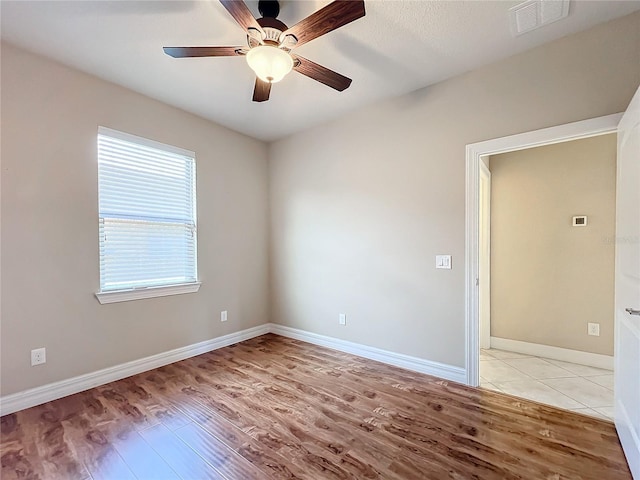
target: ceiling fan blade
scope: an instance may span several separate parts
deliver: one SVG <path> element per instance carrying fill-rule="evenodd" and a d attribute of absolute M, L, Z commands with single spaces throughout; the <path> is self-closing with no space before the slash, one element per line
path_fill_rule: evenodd
<path fill-rule="evenodd" d="M 269 98 L 272 83 L 265 82 L 258 78 L 256 78 L 255 88 L 254 86 L 253 101 L 256 102 L 263 102 L 268 100 Z"/>
<path fill-rule="evenodd" d="M 244 47 L 228 47 L 163 47 L 164 52 L 168 55 L 175 58 L 202 57 L 208 57 L 231 56 L 243 55 L 242 51 Z"/>
<path fill-rule="evenodd" d="M 353 80 L 329 69 L 297 55 L 292 55 L 294 60 L 298 60 L 299 63 L 293 67 L 296 71 L 304 75 L 339 91 L 342 91 L 349 87 Z"/>
<path fill-rule="evenodd" d="M 242 26 L 244 30 L 249 30 L 249 28 L 253 28 L 263 33 L 262 29 L 243 0 L 220 0 L 220 2 L 236 21 L 236 22 Z"/>
<path fill-rule="evenodd" d="M 302 20 L 281 34 L 280 38 L 282 39 L 287 35 L 294 35 L 298 41 L 295 48 L 316 38 L 343 26 L 365 15 L 365 10 L 364 1 L 360 0 L 337 0 Z"/>

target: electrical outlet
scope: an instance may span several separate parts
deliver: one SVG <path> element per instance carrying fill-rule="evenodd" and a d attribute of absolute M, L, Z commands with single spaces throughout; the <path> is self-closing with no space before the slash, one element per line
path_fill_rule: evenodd
<path fill-rule="evenodd" d="M 220 319 L 221 322 L 226 322 L 227 320 L 227 312 L 226 310 L 221 312 Z"/>
<path fill-rule="evenodd" d="M 44 348 L 38 348 L 40 349 L 35 349 L 31 351 L 31 366 L 34 366 L 46 363 L 46 349 Z"/>
<path fill-rule="evenodd" d="M 346 325 L 346 314 L 339 314 L 339 324 L 342 325 Z"/>
<path fill-rule="evenodd" d="M 599 336 L 600 334 L 599 330 L 600 328 L 600 324 L 596 323 L 588 323 L 588 335 L 593 336 Z"/>

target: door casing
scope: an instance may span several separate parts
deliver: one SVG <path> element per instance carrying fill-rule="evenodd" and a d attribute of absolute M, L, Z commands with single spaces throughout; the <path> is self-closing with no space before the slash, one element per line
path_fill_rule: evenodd
<path fill-rule="evenodd" d="M 491 347 L 490 333 L 491 327 L 491 278 L 490 273 L 491 251 L 491 173 L 485 162 L 481 160 L 480 165 L 479 232 L 479 309 L 479 317 L 480 331 L 479 336 L 480 348 L 487 349 Z"/>

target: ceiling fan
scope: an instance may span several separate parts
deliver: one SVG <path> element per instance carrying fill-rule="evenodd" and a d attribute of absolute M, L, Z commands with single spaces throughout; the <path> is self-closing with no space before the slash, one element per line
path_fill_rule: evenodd
<path fill-rule="evenodd" d="M 175 58 L 232 56 L 245 56 L 249 65 L 256 73 L 256 81 L 253 94 L 253 102 L 263 102 L 269 99 L 271 85 L 279 81 L 293 69 L 302 74 L 337 90 L 342 91 L 349 87 L 353 80 L 300 56 L 292 52 L 295 48 L 364 16 L 365 10 L 363 0 L 337 0 L 312 14 L 290 28 L 276 18 L 280 12 L 279 2 L 275 0 L 259 0 L 258 7 L 262 17 L 256 20 L 243 0 L 220 0 L 221 3 L 241 27 L 246 31 L 248 46 L 208 47 L 164 47 L 164 52 Z"/>

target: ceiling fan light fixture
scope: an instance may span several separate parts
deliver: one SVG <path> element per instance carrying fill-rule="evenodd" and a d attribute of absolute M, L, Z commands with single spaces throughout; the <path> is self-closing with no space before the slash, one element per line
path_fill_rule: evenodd
<path fill-rule="evenodd" d="M 335 0 L 290 27 L 276 18 L 279 12 L 279 0 L 260 0 L 258 6 L 263 18 L 255 18 L 244 0 L 219 0 L 222 5 L 239 25 L 246 32 L 248 47 L 222 46 L 164 47 L 164 53 L 175 58 L 246 56 L 249 67 L 256 73 L 253 97 L 253 102 L 263 102 L 269 99 L 272 84 L 281 81 L 293 68 L 298 73 L 341 92 L 351 85 L 351 79 L 291 52 L 295 48 L 333 31 L 358 19 L 365 15 L 365 0 Z M 540 2 L 549 0 L 526 0 Z"/>
<path fill-rule="evenodd" d="M 275 46 L 267 45 L 261 45 L 253 48 L 247 53 L 246 58 L 247 62 L 250 67 L 263 82 L 274 83 L 281 81 L 292 69 L 294 64 L 292 57 L 285 51 Z"/>

